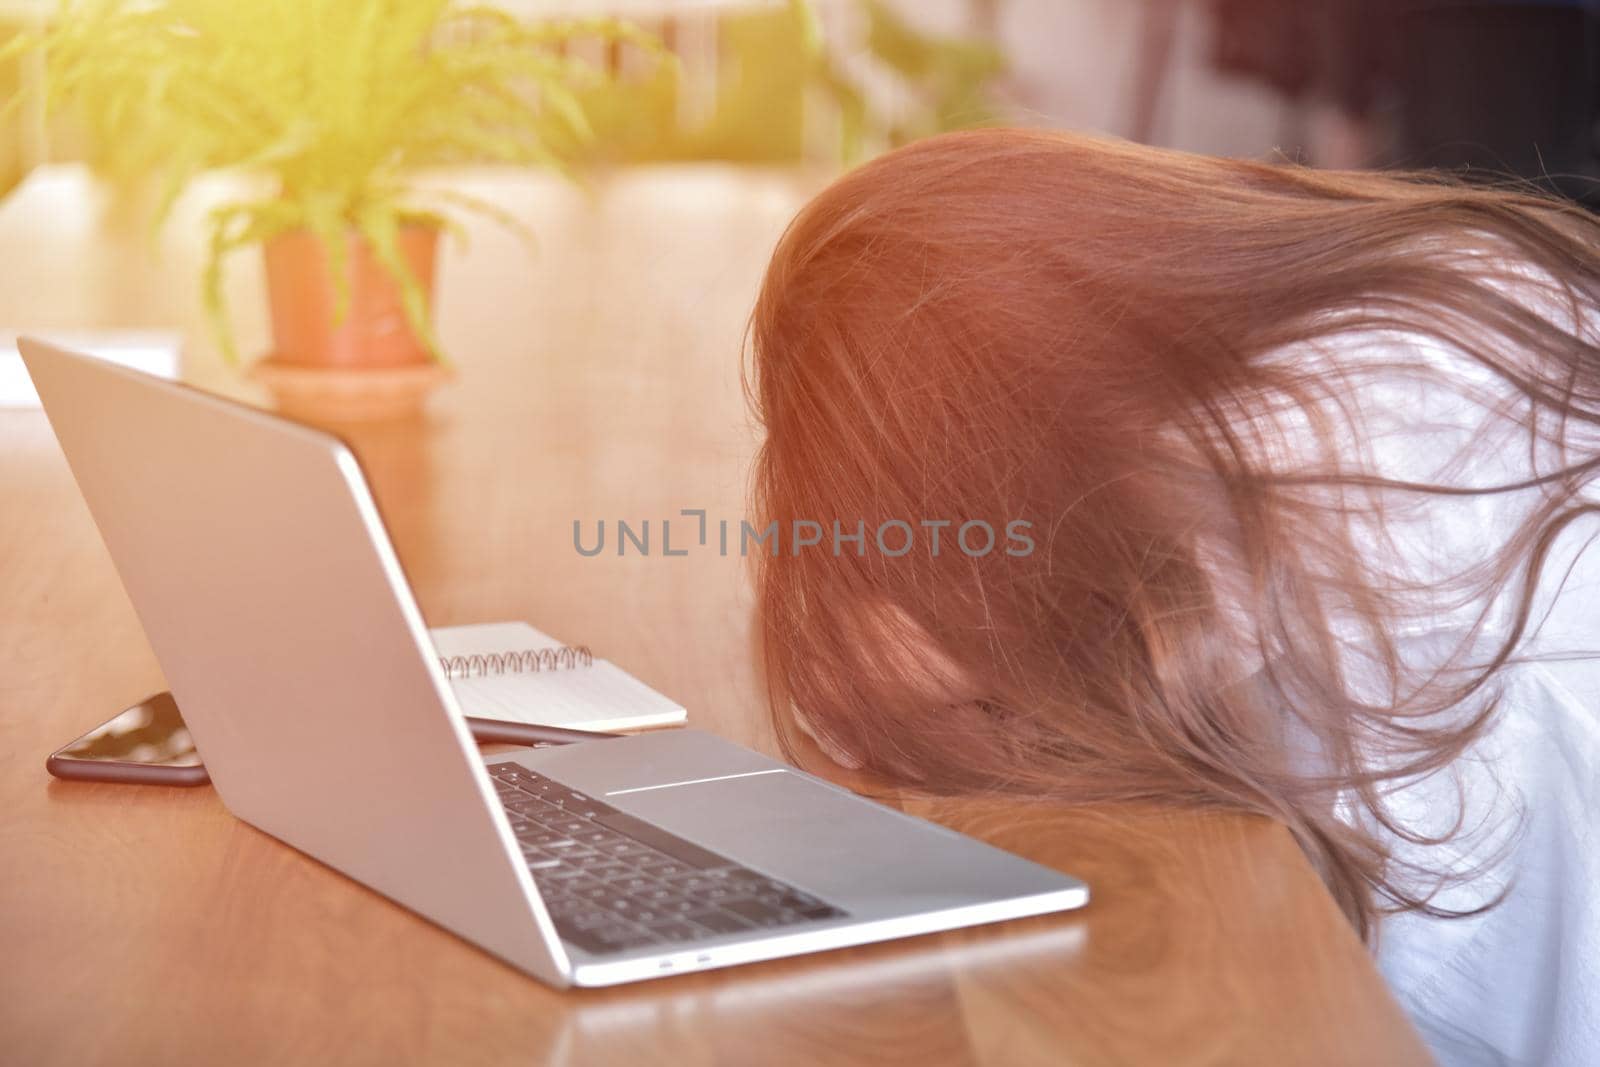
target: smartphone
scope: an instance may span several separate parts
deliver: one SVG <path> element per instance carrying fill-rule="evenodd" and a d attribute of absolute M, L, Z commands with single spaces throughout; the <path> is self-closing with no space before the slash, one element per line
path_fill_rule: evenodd
<path fill-rule="evenodd" d="M 62 779 L 192 786 L 206 784 L 210 779 L 172 694 L 160 692 L 124 710 L 116 716 L 48 756 L 45 766 L 49 773 Z M 481 744 L 496 743 L 532 746 L 573 743 L 619 736 L 614 734 L 468 717 L 467 722 L 474 739 Z"/>
<path fill-rule="evenodd" d="M 163 691 L 135 704 L 52 754 L 45 765 L 50 774 L 66 779 L 182 785 L 201 785 L 210 781 L 188 729 L 171 694 Z"/>

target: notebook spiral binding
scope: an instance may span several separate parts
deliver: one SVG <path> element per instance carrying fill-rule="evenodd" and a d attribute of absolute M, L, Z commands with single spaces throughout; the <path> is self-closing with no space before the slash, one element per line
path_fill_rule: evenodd
<path fill-rule="evenodd" d="M 475 654 L 440 657 L 440 662 L 447 678 L 452 680 L 517 673 L 532 673 L 590 667 L 595 659 L 588 646 L 576 645 L 511 651 L 499 653 Z"/>

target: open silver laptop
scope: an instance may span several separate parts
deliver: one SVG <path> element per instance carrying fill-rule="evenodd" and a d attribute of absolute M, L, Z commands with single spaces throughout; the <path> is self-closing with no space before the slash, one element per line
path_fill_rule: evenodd
<path fill-rule="evenodd" d="M 20 349 L 62 447 L 224 803 L 233 814 L 553 985 L 606 985 L 1076 908 L 1089 898 L 1083 883 L 925 821 L 899 813 L 702 731 L 675 730 L 483 758 L 470 737 L 355 457 L 339 440 L 321 432 L 195 390 L 25 339 Z"/>

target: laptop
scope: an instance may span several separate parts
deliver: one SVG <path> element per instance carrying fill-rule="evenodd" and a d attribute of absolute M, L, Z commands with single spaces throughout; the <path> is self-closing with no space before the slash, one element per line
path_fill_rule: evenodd
<path fill-rule="evenodd" d="M 1071 877 L 883 806 L 707 732 L 678 729 L 484 757 L 468 732 L 356 458 L 337 438 L 257 409 L 25 338 L 20 349 L 56 435 L 225 806 L 238 817 L 553 986 L 603 986 L 1073 909 L 1088 902 L 1088 887 Z"/>

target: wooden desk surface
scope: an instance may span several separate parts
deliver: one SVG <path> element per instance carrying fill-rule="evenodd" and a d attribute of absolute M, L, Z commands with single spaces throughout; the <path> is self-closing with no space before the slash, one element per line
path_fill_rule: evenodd
<path fill-rule="evenodd" d="M 910 809 L 1090 881 L 1096 898 L 1085 912 L 600 991 L 556 993 L 230 817 L 211 791 L 64 783 L 45 776 L 45 754 L 163 681 L 41 413 L 0 410 L 0 1002 L 0 1061 L 31 1065 L 109 1063 L 928 1063 L 1410 1063 L 1428 1059 L 1358 943 L 1284 830 L 1255 818 L 1177 812 L 1068 810 L 1018 801 L 901 801 Z M 521 618 L 593 647 L 690 707 L 691 723 L 772 753 L 776 749 L 754 678 L 747 576 L 742 561 L 701 549 L 681 558 L 577 555 L 572 521 L 664 519 L 692 507 L 738 523 L 753 439 L 737 385 L 739 338 L 766 254 L 810 184 L 793 176 L 697 169 L 631 173 L 603 184 L 591 199 L 541 178 L 474 178 L 475 186 L 535 221 L 541 242 L 530 258 L 505 236 L 475 229 L 470 250 L 451 254 L 441 300 L 442 329 L 462 374 L 423 421 L 351 431 L 426 616 L 434 624 Z M 65 172 L 38 176 L 0 214 L 0 326 L 177 325 L 192 337 L 191 379 L 248 393 L 208 352 L 193 304 L 194 230 L 182 213 L 155 266 L 115 227 L 95 222 L 83 181 Z M 235 286 L 247 345 L 262 341 L 256 271 L 241 268 Z"/>

